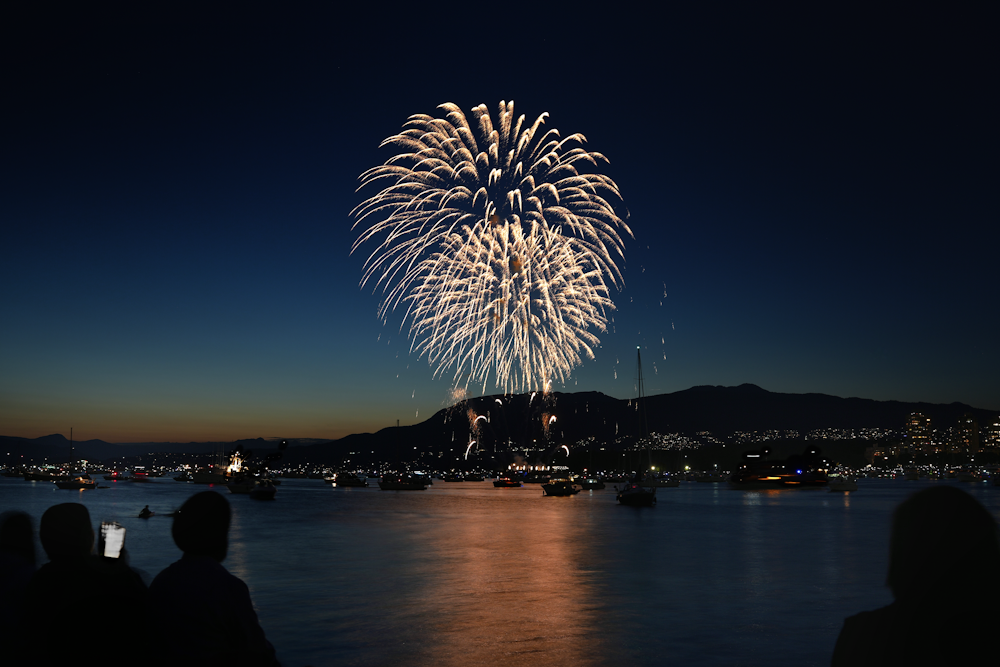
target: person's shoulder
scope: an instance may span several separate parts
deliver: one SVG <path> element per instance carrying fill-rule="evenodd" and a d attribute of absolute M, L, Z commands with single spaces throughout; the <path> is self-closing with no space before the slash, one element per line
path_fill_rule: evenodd
<path fill-rule="evenodd" d="M 845 619 L 845 625 L 864 626 L 883 623 L 895 617 L 897 613 L 896 604 L 892 604 L 873 610 L 861 612 Z"/>
<path fill-rule="evenodd" d="M 896 603 L 875 610 L 862 612 L 846 618 L 836 643 L 831 664 L 835 667 L 845 666 L 860 667 L 867 665 L 884 665 L 891 654 L 889 643 L 897 638 L 896 620 L 898 615 Z"/>
<path fill-rule="evenodd" d="M 210 557 L 190 557 L 186 556 L 174 562 L 158 574 L 153 580 L 150 587 L 151 590 L 176 583 L 180 581 L 211 583 L 216 585 L 221 582 L 245 584 L 237 577 L 228 572 L 221 563 Z"/>

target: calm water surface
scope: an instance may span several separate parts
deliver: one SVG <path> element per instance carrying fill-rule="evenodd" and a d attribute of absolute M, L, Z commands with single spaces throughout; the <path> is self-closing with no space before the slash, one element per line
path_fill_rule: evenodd
<path fill-rule="evenodd" d="M 249 585 L 262 625 L 284 665 L 522 665 L 532 661 L 550 667 L 604 665 L 626 660 L 635 665 L 826 665 L 844 617 L 892 601 L 884 582 L 891 510 L 909 494 L 936 482 L 861 480 L 858 493 L 836 494 L 820 491 L 737 492 L 722 485 L 691 483 L 658 491 L 659 504 L 653 508 L 618 507 L 612 487 L 567 498 L 543 497 L 539 486 L 496 490 L 491 483 L 438 483 L 424 492 L 387 492 L 377 489 L 335 489 L 317 480 L 284 480 L 273 503 L 226 494 L 234 508 L 229 555 L 224 565 Z M 153 576 L 181 555 L 171 540 L 169 517 L 133 518 L 144 505 L 163 515 L 207 487 L 162 478 L 149 483 L 104 482 L 112 488 L 66 492 L 46 483 L 0 478 L 0 509 L 22 509 L 38 521 L 47 506 L 78 500 L 89 507 L 93 521 L 116 520 L 125 525 L 132 566 Z M 1000 488 L 962 484 L 999 517 Z"/>

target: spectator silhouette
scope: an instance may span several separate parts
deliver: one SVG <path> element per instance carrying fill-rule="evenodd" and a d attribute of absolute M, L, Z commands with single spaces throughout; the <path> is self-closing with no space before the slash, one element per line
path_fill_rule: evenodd
<path fill-rule="evenodd" d="M 35 571 L 35 549 L 31 518 L 24 512 L 8 511 L 0 514 L 0 647 L 11 647 L 17 645 L 15 626 L 22 613 L 25 590 Z"/>
<path fill-rule="evenodd" d="M 220 563 L 226 558 L 231 511 L 228 501 L 214 490 L 193 494 L 173 517 L 172 536 L 184 555 L 156 576 L 150 587 L 156 627 L 163 633 L 161 640 L 166 649 L 168 663 L 193 666 L 227 664 L 249 667 L 278 665 L 273 648 L 266 639 L 257 619 L 246 584 L 226 570 Z"/>
<path fill-rule="evenodd" d="M 952 486 L 937 486 L 916 493 L 898 507 L 893 518 L 887 584 L 894 596 L 894 602 L 883 608 L 849 617 L 845 621 L 833 653 L 832 666 L 975 664 L 992 664 L 995 660 L 994 633 L 1000 622 L 1000 612 L 996 608 L 997 594 L 1000 590 L 996 577 L 1000 570 L 1000 539 L 996 520 L 982 505 L 966 492 Z"/>
<path fill-rule="evenodd" d="M 94 535 L 87 507 L 77 503 L 64 503 L 48 508 L 40 521 L 39 536 L 49 561 L 34 574 L 25 591 L 25 611 L 22 620 L 22 645 L 32 647 L 31 664 L 62 666 L 68 662 L 79 665 L 97 665 L 106 663 L 107 656 L 90 649 L 96 639 L 109 644 L 122 639 L 133 641 L 144 631 L 147 618 L 147 590 L 141 580 L 123 560 L 93 555 Z M 53 644 L 65 650 L 52 650 Z"/>

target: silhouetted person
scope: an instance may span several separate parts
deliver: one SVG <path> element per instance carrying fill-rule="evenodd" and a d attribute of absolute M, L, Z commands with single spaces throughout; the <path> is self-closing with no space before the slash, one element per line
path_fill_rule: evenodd
<path fill-rule="evenodd" d="M 139 518 L 147 518 L 153 515 L 153 514 L 150 510 L 147 504 L 139 513 Z"/>
<path fill-rule="evenodd" d="M 23 613 L 24 595 L 27 586 L 35 571 L 35 549 L 31 518 L 24 512 L 8 511 L 0 515 L 0 651 L 4 647 L 11 647 L 18 643 L 15 625 Z"/>
<path fill-rule="evenodd" d="M 248 588 L 243 581 L 229 573 L 221 564 L 227 553 L 231 509 L 226 498 L 213 491 L 196 493 L 184 503 L 174 516 L 172 534 L 175 542 L 185 555 L 156 576 L 150 587 L 156 627 L 163 633 L 158 643 L 165 646 L 168 663 L 192 666 L 228 664 L 249 667 L 278 665 L 274 649 L 266 639 L 253 608 Z"/>
<path fill-rule="evenodd" d="M 26 601 L 22 627 L 22 644 L 31 648 L 31 663 L 42 665 L 105 665 L 108 657 L 94 648 L 96 644 L 113 645 L 117 642 L 132 642 L 140 638 L 148 619 L 148 593 L 142 581 L 123 560 L 93 555 L 94 535 L 87 507 L 77 503 L 64 503 L 48 508 L 40 521 L 39 536 L 49 561 L 34 574 L 25 591 Z"/>
<path fill-rule="evenodd" d="M 970 495 L 952 486 L 938 486 L 916 493 L 898 507 L 893 520 L 887 581 L 895 601 L 886 607 L 847 618 L 837 641 L 832 660 L 832 666 L 902 665 L 995 664 L 997 660 L 993 639 L 1000 620 L 997 602 L 1000 591 L 1000 540 L 997 523 L 990 513 Z"/>

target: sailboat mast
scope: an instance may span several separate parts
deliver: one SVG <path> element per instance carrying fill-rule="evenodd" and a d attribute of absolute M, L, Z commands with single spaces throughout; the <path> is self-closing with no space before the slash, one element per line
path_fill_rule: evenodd
<path fill-rule="evenodd" d="M 644 385 L 641 361 L 641 350 L 637 345 L 637 369 L 636 373 L 637 409 L 640 414 L 640 437 L 645 438 L 648 434 L 648 425 L 644 403 Z"/>

